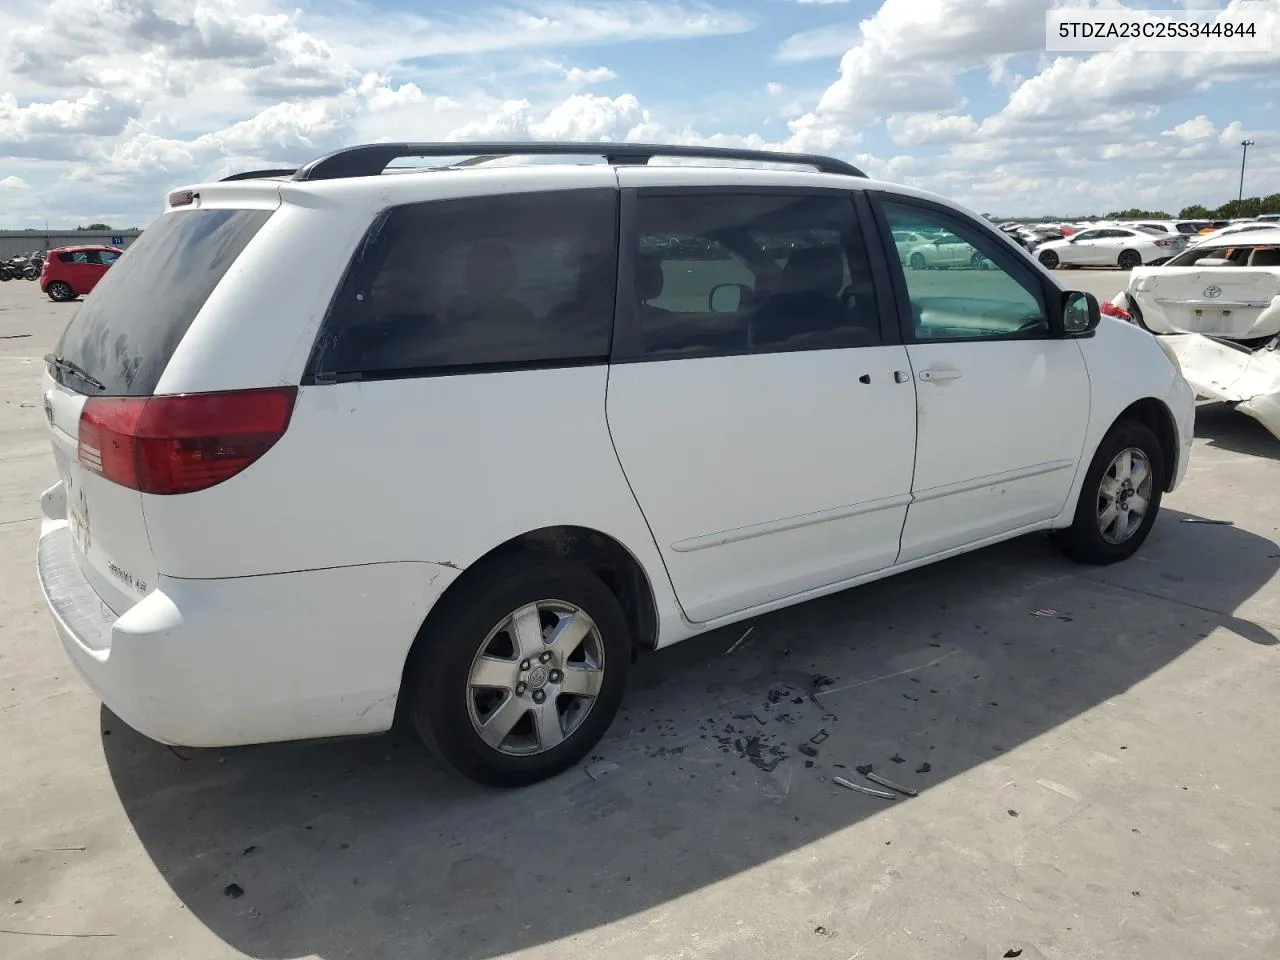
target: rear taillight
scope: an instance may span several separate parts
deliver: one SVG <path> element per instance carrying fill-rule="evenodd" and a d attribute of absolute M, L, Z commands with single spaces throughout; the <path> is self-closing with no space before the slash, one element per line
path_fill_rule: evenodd
<path fill-rule="evenodd" d="M 80 416 L 78 458 L 84 468 L 126 487 L 153 494 L 180 494 L 206 489 L 235 476 L 265 454 L 286 433 L 297 394 L 296 387 L 278 387 L 243 391 L 148 397 L 88 398 Z"/>
<path fill-rule="evenodd" d="M 1154 241 L 1156 246 L 1163 247 L 1167 247 L 1175 245 L 1178 241 L 1171 238 L 1165 238 L 1163 239 L 1157 239 Z"/>
<path fill-rule="evenodd" d="M 1127 321 L 1132 322 L 1132 317 L 1127 311 L 1109 302 L 1104 302 L 1100 304 L 1100 314 L 1110 316 Z"/>

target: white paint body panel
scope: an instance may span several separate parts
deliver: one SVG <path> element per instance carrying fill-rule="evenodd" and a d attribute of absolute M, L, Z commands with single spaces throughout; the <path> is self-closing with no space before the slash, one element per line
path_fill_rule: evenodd
<path fill-rule="evenodd" d="M 1138 303 L 1144 324 L 1153 332 L 1164 334 L 1191 333 L 1235 339 L 1250 339 L 1280 334 L 1280 267 L 1202 267 L 1193 265 L 1186 267 L 1139 268 L 1132 271 L 1127 292 Z"/>
<path fill-rule="evenodd" d="M 686 614 L 694 621 L 709 620 L 894 564 L 911 487 L 915 434 L 914 392 L 910 383 L 895 383 L 894 371 L 908 371 L 906 348 L 896 346 L 638 363 L 615 366 L 610 374 L 608 417 L 619 458 L 656 539 Z"/>
<path fill-rule="evenodd" d="M 1049 249 L 1056 253 L 1061 264 L 1079 266 L 1116 266 L 1120 254 L 1125 250 L 1135 250 L 1141 255 L 1143 264 L 1174 255 L 1181 247 L 1160 247 L 1154 242 L 1161 238 L 1154 235 L 1135 235 L 1122 238 L 1105 238 L 1078 240 L 1065 239 L 1050 241 L 1037 247 L 1035 251 L 1037 256 Z"/>
<path fill-rule="evenodd" d="M 959 343 L 914 344 L 907 347 L 917 382 L 918 438 L 913 498 L 903 535 L 900 560 L 905 562 L 1055 518 L 1064 506 L 1081 453 L 1090 417 L 1090 382 L 1077 340 L 1019 340 Z"/>
<path fill-rule="evenodd" d="M 1178 479 L 1185 471 L 1193 411 L 1190 389 L 1153 337 L 1106 317 L 1096 335 L 1084 340 L 875 348 L 417 378 L 302 387 L 285 437 L 247 471 L 199 493 L 162 498 L 113 487 L 94 491 L 93 531 L 110 555 L 85 557 L 71 546 L 67 495 L 80 396 L 54 394 L 61 481 L 43 497 L 41 583 L 68 656 L 109 707 L 160 741 L 206 746 L 377 732 L 391 723 L 406 655 L 428 611 L 460 573 L 503 542 L 545 526 L 574 525 L 605 532 L 634 556 L 653 590 L 658 645 L 1027 532 L 1069 522 L 1083 468 L 1121 410 L 1145 396 L 1165 401 L 1179 423 Z M 789 171 L 680 166 L 612 169 L 602 164 L 487 168 L 312 183 L 269 182 L 198 185 L 199 206 L 279 207 L 207 301 L 162 374 L 158 394 L 298 384 L 336 281 L 373 215 L 388 205 L 449 197 L 620 184 L 792 186 L 880 190 L 932 200 L 982 224 L 978 214 L 922 191 L 858 178 Z M 941 361 L 964 368 L 966 377 L 946 385 L 922 384 L 913 373 Z M 132 593 L 111 585 L 110 560 L 147 584 Z"/>

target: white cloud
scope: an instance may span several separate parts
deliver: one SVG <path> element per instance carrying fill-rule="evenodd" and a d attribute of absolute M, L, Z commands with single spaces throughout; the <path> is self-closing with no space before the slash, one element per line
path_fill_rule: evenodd
<path fill-rule="evenodd" d="M 900 114 L 889 118 L 885 126 L 896 144 L 906 146 L 952 143 L 972 137 L 980 127 L 969 115 L 944 115 L 936 113 Z"/>
<path fill-rule="evenodd" d="M 602 66 L 586 69 L 574 66 L 564 71 L 564 79 L 572 85 L 581 85 L 594 84 L 609 81 L 617 78 L 617 74 L 609 68 Z"/>
<path fill-rule="evenodd" d="M 846 4 L 850 2 L 850 0 L 795 0 L 793 1 L 800 5 L 829 5 Z"/>
<path fill-rule="evenodd" d="M 1195 141 L 1207 139 L 1213 137 L 1216 132 L 1216 127 L 1207 115 L 1201 114 L 1192 119 L 1183 122 L 1176 125 L 1169 130 L 1163 131 L 1162 135 L 1176 137 L 1185 141 Z"/>
<path fill-rule="evenodd" d="M 0 191 L 12 192 L 25 191 L 31 189 L 26 181 L 19 177 L 10 175 L 0 179 Z"/>
<path fill-rule="evenodd" d="M 821 59 L 842 57 L 857 41 L 862 32 L 858 26 L 832 25 L 799 32 L 784 39 L 777 52 L 776 59 L 782 62 L 801 62 Z"/>

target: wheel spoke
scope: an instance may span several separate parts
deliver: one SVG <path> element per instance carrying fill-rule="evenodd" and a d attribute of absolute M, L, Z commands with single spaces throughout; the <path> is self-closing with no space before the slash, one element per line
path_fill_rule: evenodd
<path fill-rule="evenodd" d="M 472 670 L 470 681 L 472 686 L 499 689 L 513 689 L 516 683 L 518 663 L 515 661 L 486 656 L 482 656 L 476 662 Z"/>
<path fill-rule="evenodd" d="M 1149 505 L 1148 499 L 1136 493 L 1130 496 L 1128 502 L 1130 512 L 1140 518 L 1146 515 Z"/>
<path fill-rule="evenodd" d="M 511 633 L 517 657 L 522 658 L 536 657 L 544 648 L 539 610 L 536 604 L 528 604 L 513 613 L 511 619 Z"/>
<path fill-rule="evenodd" d="M 1150 475 L 1150 465 L 1144 460 L 1139 460 L 1134 465 L 1130 477 L 1133 485 L 1135 489 L 1140 489 L 1142 484 L 1147 480 Z"/>
<path fill-rule="evenodd" d="M 563 679 L 560 685 L 560 692 L 579 696 L 594 697 L 598 696 L 603 683 L 604 671 L 599 669 L 569 666 L 564 669 Z"/>
<path fill-rule="evenodd" d="M 1116 521 L 1120 514 L 1119 506 L 1113 502 L 1106 507 L 1099 515 L 1099 522 L 1100 528 L 1104 534 L 1109 531 Z"/>
<path fill-rule="evenodd" d="M 1109 476 L 1104 476 L 1100 486 L 1100 493 L 1109 503 L 1115 500 L 1119 495 L 1121 488 L 1120 482 Z"/>
<path fill-rule="evenodd" d="M 485 721 L 480 727 L 481 736 L 487 744 L 495 749 L 499 748 L 530 706 L 512 693 L 503 702 Z"/>
<path fill-rule="evenodd" d="M 534 720 L 540 748 L 545 751 L 560 744 L 564 738 L 560 716 L 553 697 L 542 704 L 534 707 Z"/>
<path fill-rule="evenodd" d="M 1117 456 L 1114 462 L 1117 480 L 1121 482 L 1130 478 L 1133 469 L 1132 456 L 1130 450 L 1126 450 Z"/>
<path fill-rule="evenodd" d="M 580 611 L 565 616 L 560 620 L 547 639 L 546 644 L 557 656 L 561 663 L 565 663 L 569 657 L 581 644 L 584 639 L 594 626 L 589 618 Z"/>

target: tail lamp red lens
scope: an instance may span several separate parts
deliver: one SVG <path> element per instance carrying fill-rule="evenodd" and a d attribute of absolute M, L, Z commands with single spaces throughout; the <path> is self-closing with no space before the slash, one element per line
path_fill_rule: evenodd
<path fill-rule="evenodd" d="M 260 458 L 280 440 L 289 425 L 297 393 L 296 386 L 170 396 L 88 398 L 82 410 L 79 427 L 78 461 L 87 469 L 120 485 L 146 493 L 168 495 L 204 490 L 235 476 Z"/>

